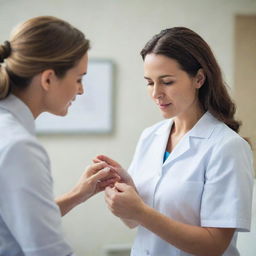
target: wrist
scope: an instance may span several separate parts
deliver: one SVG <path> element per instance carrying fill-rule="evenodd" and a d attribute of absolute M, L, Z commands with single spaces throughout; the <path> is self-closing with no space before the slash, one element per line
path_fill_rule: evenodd
<path fill-rule="evenodd" d="M 55 200 L 60 209 L 61 213 L 62 217 L 63 216 L 72 209 L 78 204 L 79 204 L 75 196 L 71 191 L 60 196 Z"/>
<path fill-rule="evenodd" d="M 66 195 L 70 198 L 68 199 L 73 202 L 74 206 L 78 205 L 82 203 L 88 199 L 89 199 L 90 196 L 89 195 L 85 195 L 85 193 L 81 193 L 78 188 L 76 188 L 72 190 Z"/>
<path fill-rule="evenodd" d="M 140 208 L 137 212 L 136 210 L 137 213 L 135 219 L 134 219 L 138 224 L 143 225 L 144 223 L 145 217 L 148 216 L 148 215 L 150 211 L 150 207 L 142 201 L 142 203 Z"/>

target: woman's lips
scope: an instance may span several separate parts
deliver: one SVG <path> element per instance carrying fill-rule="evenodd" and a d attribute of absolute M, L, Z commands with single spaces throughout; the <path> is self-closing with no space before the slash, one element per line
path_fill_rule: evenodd
<path fill-rule="evenodd" d="M 169 104 L 158 104 L 160 109 L 164 109 L 168 108 L 171 104 L 172 103 L 167 103 Z"/>

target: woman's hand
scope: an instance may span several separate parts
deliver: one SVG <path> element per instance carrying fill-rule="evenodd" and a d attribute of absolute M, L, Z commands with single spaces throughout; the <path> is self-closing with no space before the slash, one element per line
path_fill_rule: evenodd
<path fill-rule="evenodd" d="M 113 214 L 123 219 L 127 219 L 132 220 L 136 222 L 139 220 L 142 213 L 145 205 L 143 201 L 133 187 L 124 183 L 120 183 L 116 182 L 114 187 L 106 187 L 105 192 L 105 199 L 109 209 L 110 209 Z"/>
<path fill-rule="evenodd" d="M 136 188 L 133 181 L 131 177 L 123 167 L 117 162 L 107 156 L 103 155 L 99 155 L 92 161 L 95 163 L 105 162 L 112 170 L 116 171 L 116 172 L 121 178 L 120 182 L 125 183 L 128 185 L 132 186 L 136 191 Z"/>
<path fill-rule="evenodd" d="M 82 175 L 75 187 L 69 192 L 59 197 L 56 201 L 60 209 L 62 216 L 63 216 L 73 208 L 79 204 L 80 204 L 88 199 L 92 196 L 99 192 L 104 190 L 108 186 L 114 186 L 114 183 L 120 180 L 120 177 L 115 171 L 111 170 L 105 162 L 101 162 L 99 163 L 93 164 L 87 167 L 86 171 Z"/>
<path fill-rule="evenodd" d="M 116 181 L 120 180 L 120 176 L 116 175 L 118 174 L 109 168 L 106 163 L 102 162 L 100 163 L 96 163 L 89 166 L 88 166 L 86 170 L 82 175 L 76 186 L 73 189 L 73 193 L 77 194 L 80 198 L 81 203 L 85 201 L 92 196 L 99 192 L 104 190 L 107 186 L 113 186 Z"/>

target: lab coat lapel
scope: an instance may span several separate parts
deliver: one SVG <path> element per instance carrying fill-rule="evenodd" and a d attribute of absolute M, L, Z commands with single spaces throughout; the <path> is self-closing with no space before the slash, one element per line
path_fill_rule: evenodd
<path fill-rule="evenodd" d="M 166 149 L 167 143 L 172 125 L 173 124 L 173 120 L 171 118 L 167 123 L 155 132 L 155 138 L 151 146 L 151 149 L 150 156 L 155 156 L 157 157 L 152 157 L 150 160 L 151 169 L 153 166 L 153 169 L 157 170 L 160 172 L 162 172 L 163 160 L 164 154 Z"/>
<path fill-rule="evenodd" d="M 184 135 L 184 136 L 176 146 L 170 154 L 169 156 L 166 160 L 163 165 L 163 167 L 168 164 L 170 163 L 179 157 L 180 157 L 190 149 L 190 140 L 189 135 L 188 133 Z"/>
<path fill-rule="evenodd" d="M 170 163 L 179 157 L 180 157 L 190 150 L 191 146 L 191 140 L 195 139 L 196 138 L 201 139 L 205 139 L 209 138 L 217 124 L 220 122 L 212 116 L 209 112 L 206 112 L 190 131 L 185 134 L 184 136 L 176 146 L 164 163 L 163 166 L 164 166 Z"/>

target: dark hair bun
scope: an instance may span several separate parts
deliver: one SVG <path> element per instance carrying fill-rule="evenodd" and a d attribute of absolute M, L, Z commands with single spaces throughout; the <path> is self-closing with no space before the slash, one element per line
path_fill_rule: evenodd
<path fill-rule="evenodd" d="M 8 58 L 10 56 L 11 52 L 11 46 L 9 41 L 5 41 L 3 45 L 0 46 L 0 63 L 4 62 L 4 59 Z"/>

